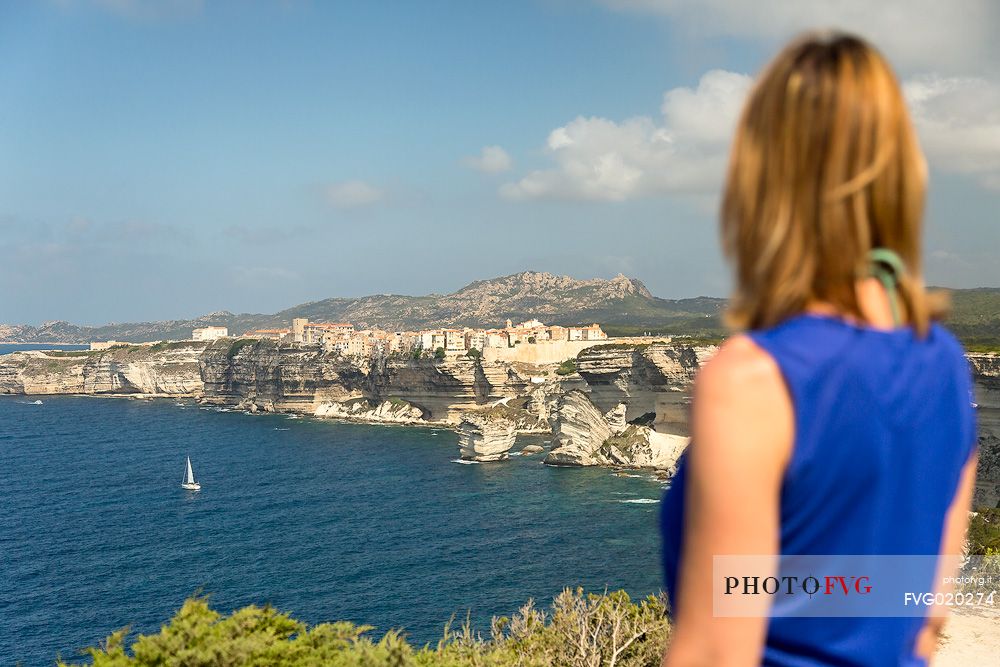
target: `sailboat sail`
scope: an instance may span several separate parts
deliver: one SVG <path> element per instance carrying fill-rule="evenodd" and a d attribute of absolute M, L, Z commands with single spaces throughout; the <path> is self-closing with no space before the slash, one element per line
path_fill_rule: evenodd
<path fill-rule="evenodd" d="M 194 484 L 195 482 L 192 468 L 189 456 L 188 456 L 186 467 L 186 475 L 183 483 L 190 484 Z"/>

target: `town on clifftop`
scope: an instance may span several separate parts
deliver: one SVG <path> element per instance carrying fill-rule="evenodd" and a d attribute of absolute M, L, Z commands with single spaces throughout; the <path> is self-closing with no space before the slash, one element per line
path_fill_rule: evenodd
<path fill-rule="evenodd" d="M 419 355 L 430 354 L 438 357 L 485 354 L 495 358 L 504 356 L 503 350 L 514 350 L 522 344 L 552 347 L 556 354 L 564 348 L 579 346 L 574 344 L 607 341 L 608 336 L 597 323 L 584 326 L 547 325 L 536 318 L 515 324 L 509 318 L 503 327 L 487 329 L 466 327 L 462 328 L 440 328 L 406 331 L 388 331 L 377 328 L 356 329 L 352 323 L 312 322 L 306 318 L 293 318 L 290 328 L 271 328 L 250 330 L 237 338 L 274 340 L 294 345 L 319 346 L 325 352 L 338 352 L 347 356 L 369 358 L 396 353 Z M 207 326 L 193 329 L 190 339 L 196 341 L 213 341 L 229 337 L 228 328 L 221 326 Z M 90 350 L 103 350 L 129 344 L 111 340 L 90 343 Z"/>

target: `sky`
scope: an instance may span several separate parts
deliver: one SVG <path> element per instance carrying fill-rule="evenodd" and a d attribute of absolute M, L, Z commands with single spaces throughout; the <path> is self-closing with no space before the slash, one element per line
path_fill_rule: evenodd
<path fill-rule="evenodd" d="M 716 219 L 723 166 L 734 122 L 754 76 L 784 42 L 804 29 L 834 27 L 855 31 L 875 41 L 898 70 L 931 170 L 924 257 L 927 283 L 953 287 L 1000 286 L 1000 41 L 1000 4 L 992 0 L 908 1 L 651 0 L 347 1 L 44 0 L 0 6 L 0 322 L 36 324 L 57 318 L 82 324 L 187 318 L 215 311 L 270 312 L 321 298 L 382 293 L 449 293 L 472 281 L 531 269 L 586 278 L 627 274 L 665 298 L 727 295 L 730 277 L 718 247 Z"/>

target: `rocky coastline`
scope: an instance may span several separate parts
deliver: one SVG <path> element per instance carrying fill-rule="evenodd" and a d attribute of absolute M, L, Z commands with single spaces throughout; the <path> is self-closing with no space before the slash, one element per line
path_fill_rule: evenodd
<path fill-rule="evenodd" d="M 0 356 L 0 393 L 37 396 L 62 394 L 192 399 L 204 404 L 257 413 L 288 413 L 363 423 L 454 428 L 459 436 L 460 458 L 483 462 L 508 459 L 519 434 L 550 434 L 552 444 L 544 456 L 546 464 L 568 466 L 601 466 L 654 469 L 669 475 L 686 444 L 688 390 L 700 364 L 712 355 L 716 348 L 664 341 L 598 344 L 581 352 L 576 359 L 576 372 L 559 375 L 558 364 L 542 365 L 459 357 L 437 360 L 395 356 L 363 360 L 308 346 L 294 346 L 265 340 L 225 339 L 211 343 L 188 341 L 119 347 L 101 351 L 23 351 Z M 976 505 L 995 505 L 1000 498 L 1000 354 L 971 353 L 968 357 L 975 377 L 980 431 L 981 463 Z"/>
<path fill-rule="evenodd" d="M 585 395 L 617 386 L 614 423 L 603 430 L 608 437 L 621 435 L 629 424 L 628 410 L 643 419 L 642 434 L 653 433 L 657 403 L 669 406 L 672 401 L 654 398 L 664 389 L 679 393 L 693 375 L 698 354 L 691 347 L 663 342 L 649 345 L 597 345 L 582 352 L 577 359 L 586 373 L 557 374 L 558 364 L 538 365 L 459 356 L 444 360 L 416 359 L 402 355 L 366 360 L 323 351 L 317 347 L 288 345 L 266 340 L 226 339 L 211 343 L 190 341 L 118 347 L 100 351 L 26 351 L 0 356 L 0 394 L 43 395 L 64 394 L 180 398 L 252 413 L 289 413 L 356 422 L 454 428 L 460 436 L 460 457 L 481 462 L 507 459 L 518 435 L 587 431 L 595 426 L 592 414 L 577 423 L 565 395 Z M 589 451 L 604 445 L 591 437 L 585 444 L 578 435 L 575 442 L 557 438 L 546 462 L 561 465 L 603 465 L 669 468 L 670 462 L 646 453 L 632 461 L 627 453 L 611 457 Z M 657 438 L 645 438 L 646 448 L 656 446 Z"/>

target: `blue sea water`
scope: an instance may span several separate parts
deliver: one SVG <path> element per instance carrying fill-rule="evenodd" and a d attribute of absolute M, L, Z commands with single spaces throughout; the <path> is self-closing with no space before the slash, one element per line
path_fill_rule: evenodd
<path fill-rule="evenodd" d="M 191 403 L 76 397 L 41 397 L 42 405 L 30 404 L 35 398 L 0 396 L 0 664 L 51 665 L 57 655 L 77 660 L 79 649 L 128 624 L 137 632 L 155 632 L 192 593 L 203 592 L 219 611 L 268 602 L 310 623 L 342 619 L 386 628 L 402 628 L 417 642 L 436 641 L 450 615 L 471 612 L 473 621 L 485 630 L 492 615 L 509 614 L 531 597 L 545 604 L 566 585 L 597 591 L 624 588 L 635 596 L 653 593 L 661 588 L 656 514 L 661 485 L 647 477 L 620 477 L 606 470 L 544 467 L 537 456 L 490 464 L 457 464 L 456 434 L 446 430 L 359 425 L 208 410 Z M 187 454 L 203 489 L 189 493 L 179 487 Z"/>

